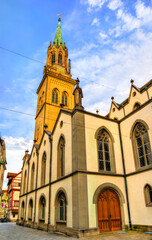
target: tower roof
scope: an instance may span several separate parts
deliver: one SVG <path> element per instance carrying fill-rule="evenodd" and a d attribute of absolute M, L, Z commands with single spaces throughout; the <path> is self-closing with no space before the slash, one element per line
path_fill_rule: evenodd
<path fill-rule="evenodd" d="M 61 31 L 61 27 L 60 23 L 61 21 L 61 17 L 59 17 L 58 20 L 58 24 L 55 37 L 54 40 L 56 46 L 57 44 L 57 39 L 58 41 L 59 46 L 61 42 L 63 46 L 62 34 Z"/>

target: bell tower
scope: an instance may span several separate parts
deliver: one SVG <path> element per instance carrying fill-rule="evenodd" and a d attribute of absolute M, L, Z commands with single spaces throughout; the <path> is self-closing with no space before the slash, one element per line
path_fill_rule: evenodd
<path fill-rule="evenodd" d="M 58 18 L 58 25 L 53 43 L 53 45 L 51 41 L 47 52 L 46 66 L 44 67 L 43 76 L 42 80 L 37 90 L 38 97 L 37 102 L 37 108 L 35 122 L 35 130 L 34 139 L 39 145 L 44 130 L 44 126 L 47 130 L 52 131 L 58 116 L 60 109 L 63 108 L 71 112 L 74 107 L 74 98 L 73 93 L 75 84 L 75 80 L 71 78 L 71 63 L 69 58 L 68 60 L 68 51 L 67 47 L 63 43 L 61 29 L 61 17 Z"/>

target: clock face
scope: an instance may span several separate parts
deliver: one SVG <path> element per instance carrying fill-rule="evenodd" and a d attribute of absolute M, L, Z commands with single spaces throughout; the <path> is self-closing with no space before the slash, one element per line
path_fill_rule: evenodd
<path fill-rule="evenodd" d="M 60 66 L 57 66 L 57 70 L 60 72 L 64 73 L 64 67 Z"/>

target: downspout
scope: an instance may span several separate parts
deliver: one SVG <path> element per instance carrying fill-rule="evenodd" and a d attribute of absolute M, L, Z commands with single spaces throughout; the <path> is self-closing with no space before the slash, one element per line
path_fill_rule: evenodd
<path fill-rule="evenodd" d="M 50 148 L 50 162 L 49 177 L 49 202 L 48 217 L 48 221 L 47 232 L 49 230 L 50 218 L 50 211 L 51 197 L 51 174 L 52 160 L 52 136 L 53 135 L 49 136 Z"/>
<path fill-rule="evenodd" d="M 19 207 L 18 216 L 17 223 L 19 221 L 21 217 L 20 218 L 21 212 L 21 197 L 20 197 L 22 189 L 23 179 L 23 167 L 20 169 L 22 170 L 21 179 L 20 191 L 19 198 Z"/>
<path fill-rule="evenodd" d="M 146 86 L 145 89 L 147 93 L 148 101 L 150 98 L 149 97 L 148 88 Z"/>
<path fill-rule="evenodd" d="M 38 172 L 38 168 L 39 158 L 39 154 L 37 149 L 36 149 L 37 163 L 36 177 L 36 181 L 35 190 L 35 199 L 34 212 L 34 224 L 35 222 L 36 208 L 37 192 L 37 184 Z"/>
<path fill-rule="evenodd" d="M 29 158 L 28 160 L 28 174 L 27 181 L 27 185 L 26 194 L 27 192 L 28 194 L 28 190 L 29 176 Z M 25 219 L 26 221 L 26 217 L 27 203 L 27 194 L 26 195 L 26 202 L 25 215 Z"/>
<path fill-rule="evenodd" d="M 119 131 L 120 141 L 121 150 L 122 160 L 123 166 L 124 176 L 125 188 L 127 203 L 128 216 L 129 222 L 129 227 L 131 231 L 132 229 L 131 217 L 130 212 L 130 207 L 129 203 L 128 190 L 126 175 L 125 163 L 124 159 L 124 155 L 122 141 L 121 133 L 120 122 L 118 124 Z"/>

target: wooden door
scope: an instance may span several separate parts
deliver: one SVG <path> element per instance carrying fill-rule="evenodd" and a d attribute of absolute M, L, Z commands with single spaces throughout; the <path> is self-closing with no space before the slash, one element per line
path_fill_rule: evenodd
<path fill-rule="evenodd" d="M 120 207 L 120 203 L 119 198 L 116 192 L 110 189 L 105 189 L 107 190 L 104 190 L 99 194 L 97 202 L 98 214 L 98 223 L 100 231 L 101 232 L 116 231 L 121 230 L 121 218 Z"/>

